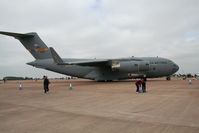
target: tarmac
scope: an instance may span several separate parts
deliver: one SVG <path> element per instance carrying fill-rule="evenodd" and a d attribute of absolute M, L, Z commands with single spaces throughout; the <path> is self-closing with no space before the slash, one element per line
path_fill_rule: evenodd
<path fill-rule="evenodd" d="M 193 80 L 191 85 L 189 85 L 188 80 L 174 79 L 170 81 L 166 81 L 165 79 L 152 79 L 147 81 L 147 93 L 135 93 L 136 88 L 133 82 L 130 80 L 118 82 L 98 82 L 87 80 L 75 79 L 73 80 L 50 80 L 50 91 L 47 95 L 43 93 L 43 81 L 20 81 L 22 85 L 21 91 L 19 88 L 19 82 L 15 81 L 8 81 L 4 84 L 0 84 L 0 132 L 5 133 L 62 133 L 141 133 L 199 133 L 199 80 Z M 72 89 L 69 89 L 70 83 L 72 84 Z"/>

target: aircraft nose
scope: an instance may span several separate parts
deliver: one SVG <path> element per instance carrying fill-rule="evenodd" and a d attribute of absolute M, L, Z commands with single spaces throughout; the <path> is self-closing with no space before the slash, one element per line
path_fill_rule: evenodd
<path fill-rule="evenodd" d="M 179 67 L 176 63 L 177 68 L 176 66 L 176 73 L 179 69 Z"/>
<path fill-rule="evenodd" d="M 179 66 L 178 65 L 174 63 L 173 67 L 173 71 L 174 73 L 178 71 L 179 70 Z"/>

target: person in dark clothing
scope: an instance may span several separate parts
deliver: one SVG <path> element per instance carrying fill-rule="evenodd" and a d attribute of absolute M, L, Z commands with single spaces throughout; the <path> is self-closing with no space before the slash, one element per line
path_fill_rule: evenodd
<path fill-rule="evenodd" d="M 143 78 L 142 81 L 142 88 L 143 92 L 146 92 L 146 78 Z"/>
<path fill-rule="evenodd" d="M 136 88 L 137 86 L 136 92 L 139 92 L 139 87 L 141 87 L 142 81 L 143 80 L 138 80 L 135 82 Z"/>
<path fill-rule="evenodd" d="M 42 77 L 44 78 L 44 93 L 50 92 L 49 91 L 49 87 L 48 87 L 50 83 L 47 77 L 47 76 Z"/>
<path fill-rule="evenodd" d="M 6 83 L 6 79 L 4 77 L 3 79 L 4 85 Z"/>

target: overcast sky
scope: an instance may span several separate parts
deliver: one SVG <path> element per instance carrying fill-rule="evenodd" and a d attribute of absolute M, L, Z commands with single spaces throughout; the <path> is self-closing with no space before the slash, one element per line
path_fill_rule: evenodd
<path fill-rule="evenodd" d="M 111 58 L 137 56 L 139 57 L 152 56 L 156 56 L 168 58 L 177 63 L 180 67 L 179 73 L 195 73 L 199 74 L 199 0 L 53 0 L 0 0 L 0 31 L 6 31 L 23 33 L 32 32 L 37 32 L 44 42 L 49 46 L 54 47 L 61 57 L 70 58 Z M 19 41 L 11 37 L 0 35 L 0 79 L 5 76 L 15 76 L 42 77 L 42 75 L 49 75 L 49 77 L 63 77 L 65 76 L 26 65 L 26 63 L 34 60 L 30 53 L 22 46 Z"/>

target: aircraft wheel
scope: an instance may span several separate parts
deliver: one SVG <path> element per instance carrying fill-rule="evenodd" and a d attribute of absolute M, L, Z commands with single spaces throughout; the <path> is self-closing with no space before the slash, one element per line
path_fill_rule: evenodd
<path fill-rule="evenodd" d="M 171 80 L 171 77 L 166 77 L 166 80 Z"/>

